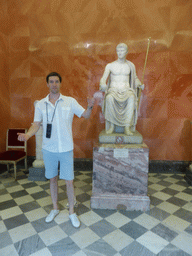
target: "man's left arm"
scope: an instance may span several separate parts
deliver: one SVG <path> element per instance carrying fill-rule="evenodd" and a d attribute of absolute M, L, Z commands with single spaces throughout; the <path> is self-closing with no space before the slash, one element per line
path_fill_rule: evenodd
<path fill-rule="evenodd" d="M 83 112 L 82 117 L 85 117 L 83 118 L 89 119 L 90 115 L 91 115 L 92 111 L 95 101 L 95 99 L 93 98 L 88 98 L 87 101 L 88 101 L 88 105 L 87 109 Z"/>

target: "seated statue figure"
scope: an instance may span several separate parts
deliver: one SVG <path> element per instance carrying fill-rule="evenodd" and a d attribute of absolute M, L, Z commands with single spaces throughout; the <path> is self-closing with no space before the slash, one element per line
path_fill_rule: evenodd
<path fill-rule="evenodd" d="M 107 64 L 103 75 L 100 81 L 100 90 L 105 92 L 105 98 L 103 104 L 102 109 L 105 119 L 105 130 L 107 134 L 113 133 L 116 126 L 124 127 L 124 133 L 129 136 L 133 135 L 133 130 L 134 132 L 137 120 L 138 93 L 137 92 L 138 88 L 144 89 L 144 85 L 142 85 L 136 74 L 135 64 L 125 59 L 128 52 L 128 48 L 126 44 L 122 43 L 117 45 L 116 50 L 118 58 L 117 60 L 111 63 Z"/>

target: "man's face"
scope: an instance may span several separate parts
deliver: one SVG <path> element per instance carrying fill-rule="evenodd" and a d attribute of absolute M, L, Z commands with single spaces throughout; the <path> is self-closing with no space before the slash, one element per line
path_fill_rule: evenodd
<path fill-rule="evenodd" d="M 60 88 L 61 84 L 59 78 L 60 77 L 54 76 L 50 76 L 48 81 L 47 85 L 51 93 L 56 94 L 60 92 Z"/>
<path fill-rule="evenodd" d="M 124 47 L 119 47 L 115 50 L 117 51 L 117 55 L 119 59 L 124 59 L 126 56 L 128 52 L 126 48 Z"/>

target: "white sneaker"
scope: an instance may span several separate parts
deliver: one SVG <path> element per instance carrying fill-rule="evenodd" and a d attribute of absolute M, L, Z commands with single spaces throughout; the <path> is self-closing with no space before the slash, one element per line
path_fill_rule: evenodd
<path fill-rule="evenodd" d="M 59 210 L 53 209 L 55 210 L 51 210 L 51 211 L 47 217 L 46 216 L 45 222 L 49 223 L 49 222 L 53 221 L 54 218 L 59 214 Z"/>
<path fill-rule="evenodd" d="M 77 213 L 72 213 L 74 214 L 69 215 L 69 217 L 73 226 L 76 228 L 80 227 L 80 222 L 76 214 Z"/>

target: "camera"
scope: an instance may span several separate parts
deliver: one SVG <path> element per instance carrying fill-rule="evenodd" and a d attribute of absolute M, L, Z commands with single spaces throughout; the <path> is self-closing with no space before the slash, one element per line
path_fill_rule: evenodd
<path fill-rule="evenodd" d="M 47 125 L 46 134 L 46 138 L 50 138 L 51 137 L 52 125 L 53 124 L 48 123 Z"/>

